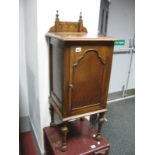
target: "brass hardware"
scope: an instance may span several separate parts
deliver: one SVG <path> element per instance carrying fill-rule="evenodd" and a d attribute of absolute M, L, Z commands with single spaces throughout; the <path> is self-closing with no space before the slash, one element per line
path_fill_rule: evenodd
<path fill-rule="evenodd" d="M 73 84 L 69 84 L 69 88 L 73 89 Z"/>

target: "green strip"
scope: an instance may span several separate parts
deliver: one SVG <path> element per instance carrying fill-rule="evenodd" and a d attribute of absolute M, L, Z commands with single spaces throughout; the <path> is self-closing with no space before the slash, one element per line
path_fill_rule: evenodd
<path fill-rule="evenodd" d="M 125 40 L 116 40 L 114 45 L 121 46 L 121 45 L 125 45 Z"/>

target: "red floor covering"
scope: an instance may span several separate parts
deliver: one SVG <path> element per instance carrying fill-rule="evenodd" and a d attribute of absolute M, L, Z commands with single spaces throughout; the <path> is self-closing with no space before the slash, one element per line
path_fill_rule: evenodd
<path fill-rule="evenodd" d="M 35 144 L 32 133 L 30 132 L 32 131 L 27 131 L 29 132 L 21 132 L 20 135 L 20 151 L 21 155 L 38 155 Z"/>

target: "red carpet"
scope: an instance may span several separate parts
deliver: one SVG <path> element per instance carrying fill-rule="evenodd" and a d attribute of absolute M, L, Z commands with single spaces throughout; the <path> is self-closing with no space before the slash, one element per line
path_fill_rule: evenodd
<path fill-rule="evenodd" d="M 28 132 L 24 132 L 20 133 L 20 149 L 21 155 L 38 155 L 35 144 L 35 142 L 34 142 L 32 133 L 29 131 Z"/>

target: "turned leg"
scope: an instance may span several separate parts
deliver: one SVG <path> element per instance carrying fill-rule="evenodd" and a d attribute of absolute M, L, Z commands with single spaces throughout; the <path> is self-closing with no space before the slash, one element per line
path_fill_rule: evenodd
<path fill-rule="evenodd" d="M 99 113 L 99 118 L 98 122 L 99 120 L 98 125 L 98 129 L 96 137 L 96 140 L 100 141 L 101 139 L 101 130 L 104 120 L 103 115 L 104 117 L 104 111 L 103 113 Z"/>
<path fill-rule="evenodd" d="M 64 122 L 63 125 L 62 129 L 61 127 L 62 137 L 62 142 L 61 151 L 65 152 L 66 150 L 67 152 L 67 132 L 68 134 L 67 122 Z"/>
<path fill-rule="evenodd" d="M 50 126 L 53 127 L 55 125 L 54 120 L 54 109 L 52 105 L 50 105 L 50 108 L 49 108 L 51 116 L 51 121 Z"/>

